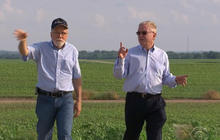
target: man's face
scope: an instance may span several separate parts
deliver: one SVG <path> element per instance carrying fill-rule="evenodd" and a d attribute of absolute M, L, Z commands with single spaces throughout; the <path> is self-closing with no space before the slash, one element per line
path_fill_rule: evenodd
<path fill-rule="evenodd" d="M 52 29 L 51 33 L 51 37 L 53 42 L 55 46 L 59 49 L 63 47 L 68 37 L 68 29 L 64 28 L 66 27 L 60 26 L 59 25 L 57 26 L 53 29 Z"/>
<path fill-rule="evenodd" d="M 155 38 L 156 37 L 156 33 L 152 32 L 152 30 L 146 25 L 140 25 L 137 32 L 138 40 L 141 46 L 144 47 L 146 47 L 149 43 L 150 45 L 152 44 L 153 46 Z"/>

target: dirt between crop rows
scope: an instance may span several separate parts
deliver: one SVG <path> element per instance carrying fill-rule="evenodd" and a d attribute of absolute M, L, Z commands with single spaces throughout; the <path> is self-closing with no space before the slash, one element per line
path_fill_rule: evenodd
<path fill-rule="evenodd" d="M 213 100 L 197 99 L 170 99 L 168 100 L 164 100 L 168 103 L 220 103 L 220 100 Z M 35 103 L 36 101 L 36 99 L 28 98 L 0 98 L 0 104 L 3 103 Z M 90 103 L 118 103 L 122 102 L 121 103 L 125 102 L 125 100 L 84 100 L 81 102 Z"/>

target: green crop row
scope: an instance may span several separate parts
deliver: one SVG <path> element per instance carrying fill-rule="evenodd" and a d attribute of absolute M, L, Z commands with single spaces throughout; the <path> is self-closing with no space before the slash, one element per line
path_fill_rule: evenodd
<path fill-rule="evenodd" d="M 163 140 L 176 140 L 176 138 L 182 136 L 189 137 L 189 140 L 220 140 L 220 103 L 167 103 L 166 109 L 167 111 L 167 121 L 163 129 Z M 74 119 L 74 126 L 72 131 L 72 135 L 75 140 L 121 140 L 123 136 L 125 130 L 124 117 L 124 103 L 83 103 L 83 106 L 81 114 L 78 118 Z M 37 136 L 36 131 L 36 126 L 37 120 L 35 114 L 35 104 L 31 103 L 24 103 L 22 104 L 0 104 L 0 140 L 35 140 Z M 146 133 L 145 135 L 144 127 L 140 137 L 140 140 L 146 139 Z M 55 127 L 53 138 L 57 140 L 56 136 L 57 132 Z M 181 132 L 181 128 L 184 128 Z"/>
<path fill-rule="evenodd" d="M 220 92 L 220 78 L 218 78 L 220 74 L 220 60 L 216 59 L 214 60 L 170 60 L 170 68 L 171 72 L 175 75 L 179 75 L 188 74 L 188 84 L 186 87 L 178 86 L 177 88 L 173 89 L 164 86 L 163 93 L 164 98 L 201 98 L 203 94 L 211 90 Z M 20 61 L 22 60 L 0 60 L 0 97 L 34 97 L 35 90 L 35 86 L 37 81 L 37 75 L 36 66 L 33 61 L 25 62 Z M 102 63 L 102 61 L 95 62 L 93 61 L 82 60 L 80 63 L 82 73 L 83 87 L 84 90 L 98 94 L 105 94 L 111 92 L 117 93 L 120 97 L 124 97 L 126 95 L 122 90 L 123 84 L 123 80 L 118 80 L 113 77 L 113 60 L 109 61 L 103 61 L 108 63 Z"/>

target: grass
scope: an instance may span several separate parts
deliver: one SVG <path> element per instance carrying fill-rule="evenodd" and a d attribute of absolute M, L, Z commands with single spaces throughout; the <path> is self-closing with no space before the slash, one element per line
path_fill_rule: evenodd
<path fill-rule="evenodd" d="M 27 62 L 26 63 L 21 61 L 22 60 L 0 60 L 0 79 L 1 77 L 0 84 L 0 96 L 5 97 L 33 97 L 34 95 L 34 91 L 37 79 L 36 67 L 34 62 L 33 61 Z"/>
<path fill-rule="evenodd" d="M 190 98 L 194 99 L 203 98 L 204 94 L 211 90 L 218 92 L 220 92 L 220 88 L 219 84 L 220 82 L 220 78 L 217 78 L 217 75 L 220 75 L 220 59 L 204 60 L 184 60 L 170 60 L 170 68 L 172 73 L 176 75 L 180 75 L 187 74 L 189 75 L 188 81 L 188 85 L 186 87 L 178 86 L 177 88 L 173 89 L 164 86 L 163 91 L 163 96 L 168 99 L 179 98 Z M 22 60 L 0 60 L 0 78 L 1 76 L 0 85 L 0 97 L 35 97 L 35 86 L 37 82 L 37 77 L 36 66 L 33 61 L 25 62 L 20 61 Z M 111 63 L 99 63 L 103 61 L 96 62 L 92 61 L 83 60 L 79 62 L 82 71 L 83 89 L 87 92 L 93 93 L 92 98 L 100 99 L 108 97 L 109 93 L 113 93 L 119 96 L 118 98 L 124 98 L 125 94 L 122 90 L 123 84 L 123 80 L 118 80 L 113 77 L 113 60 L 107 60 Z"/>
<path fill-rule="evenodd" d="M 168 119 L 163 129 L 163 140 L 176 140 L 178 136 L 180 136 L 183 131 L 186 136 L 178 139 L 203 140 L 220 140 L 220 103 L 167 103 L 167 117 Z M 124 118 L 124 103 L 83 103 L 83 109 L 80 117 L 75 119 L 72 133 L 74 140 L 121 140 L 125 129 Z M 210 91 L 217 93 L 220 91 L 220 79 L 216 76 L 220 75 L 220 60 L 170 60 L 170 64 L 171 72 L 176 75 L 189 74 L 188 85 L 184 88 L 180 86 L 174 89 L 163 87 L 163 97 L 170 99 L 177 98 L 204 98 L 204 94 L 207 93 L 205 98 L 212 98 L 213 95 L 217 98 L 220 94 L 210 94 Z M 122 90 L 123 80 L 116 80 L 113 76 L 113 63 L 103 63 L 85 60 L 80 62 L 82 74 L 84 94 L 84 98 L 103 99 L 114 99 L 123 98 L 125 94 Z M 36 65 L 33 61 L 23 62 L 20 60 L 0 60 L 0 97 L 18 97 L 35 98 L 34 92 L 37 79 Z M 35 114 L 35 104 L 31 103 L 23 103 L 19 104 L 0 104 L 0 140 L 35 140 L 37 135 L 35 129 L 37 121 Z M 146 139 L 146 135 L 144 131 L 141 132 L 140 140 Z M 56 140 L 56 129 L 54 129 L 54 139 Z M 108 62 L 113 62 L 113 60 L 109 60 Z"/>
<path fill-rule="evenodd" d="M 180 86 L 175 89 L 170 89 L 166 87 L 165 86 L 163 92 L 165 93 L 167 98 L 201 98 L 207 91 L 211 90 L 220 91 L 220 85 L 219 87 L 220 79 L 216 77 L 216 75 L 220 75 L 220 70 L 219 72 L 220 66 L 220 61 L 219 59 L 217 60 L 172 60 L 170 63 L 171 68 L 171 72 L 175 75 L 177 75 L 188 74 L 189 76 L 188 80 L 188 84 L 185 88 Z"/>
<path fill-rule="evenodd" d="M 192 126 L 193 130 L 189 130 L 192 134 L 194 139 L 190 140 L 207 140 L 209 137 L 209 140 L 220 140 L 220 103 L 167 103 L 167 121 L 163 129 L 163 140 L 176 140 L 176 126 Z M 74 127 L 72 133 L 74 140 L 121 140 L 125 129 L 124 118 L 124 103 L 83 103 L 83 106 L 81 114 L 79 118 L 74 119 Z M 35 114 L 35 104 L 31 103 L 22 103 L 20 104 L 0 104 L 0 140 L 32 140 L 36 139 L 36 135 L 35 128 L 37 120 Z M 146 135 L 143 128 L 142 134 L 141 132 L 140 140 L 146 139 Z M 54 139 L 57 140 L 56 135 L 56 129 L 54 129 Z M 201 130 L 205 130 L 205 132 L 201 133 L 200 129 Z"/>

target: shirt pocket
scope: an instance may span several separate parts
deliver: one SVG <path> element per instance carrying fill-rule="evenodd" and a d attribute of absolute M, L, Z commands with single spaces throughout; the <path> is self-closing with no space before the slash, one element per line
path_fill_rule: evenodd
<path fill-rule="evenodd" d="M 132 67 L 130 71 L 130 72 L 135 73 L 144 73 L 145 72 L 146 64 L 147 66 L 146 57 L 144 56 L 133 56 L 129 59 L 131 59 L 130 62 L 130 64 Z"/>
<path fill-rule="evenodd" d="M 61 62 L 61 72 L 67 74 L 71 74 L 72 76 L 73 66 L 73 61 L 70 59 L 63 59 Z"/>
<path fill-rule="evenodd" d="M 165 67 L 161 62 L 155 61 L 155 62 L 151 64 L 152 69 L 155 74 L 155 76 L 160 78 L 161 79 L 163 75 L 163 70 L 164 72 Z"/>

